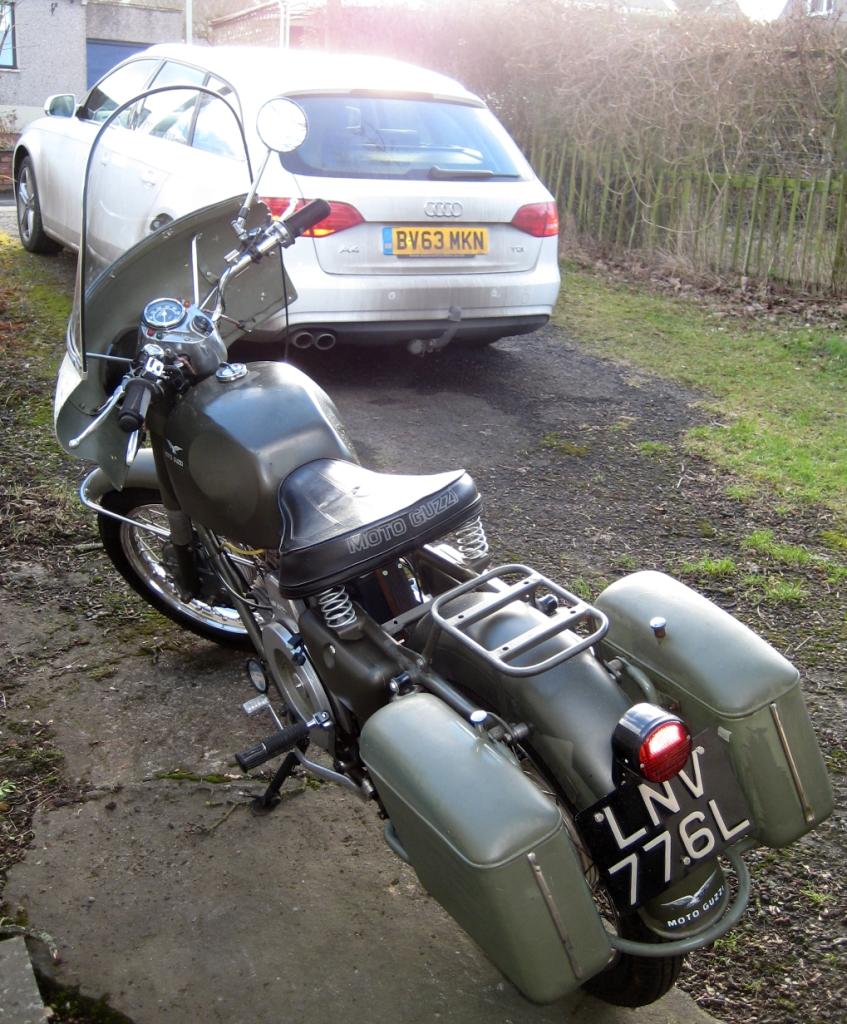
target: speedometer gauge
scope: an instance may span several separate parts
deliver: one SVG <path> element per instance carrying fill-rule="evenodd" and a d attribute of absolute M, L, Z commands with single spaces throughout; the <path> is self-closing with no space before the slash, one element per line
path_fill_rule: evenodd
<path fill-rule="evenodd" d="M 162 330 L 172 329 L 180 324 L 185 316 L 185 309 L 179 300 L 168 298 L 161 298 L 152 301 L 145 306 L 142 316 L 144 323 L 150 327 Z"/>

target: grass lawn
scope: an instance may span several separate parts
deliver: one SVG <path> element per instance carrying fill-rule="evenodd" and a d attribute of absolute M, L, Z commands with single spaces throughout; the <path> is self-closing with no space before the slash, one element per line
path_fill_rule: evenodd
<path fill-rule="evenodd" d="M 658 293 L 570 265 L 565 267 L 564 288 L 553 321 L 570 330 L 591 350 L 708 392 L 707 407 L 714 412 L 715 422 L 690 431 L 685 443 L 706 457 L 734 470 L 755 489 L 765 482 L 784 502 L 815 501 L 831 507 L 840 518 L 847 518 L 847 338 L 832 325 L 806 324 L 801 314 L 789 313 L 752 318 L 712 303 Z"/>

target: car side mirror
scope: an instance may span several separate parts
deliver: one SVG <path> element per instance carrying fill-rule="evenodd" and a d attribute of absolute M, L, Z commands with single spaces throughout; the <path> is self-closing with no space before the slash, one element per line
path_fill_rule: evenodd
<path fill-rule="evenodd" d="M 67 118 L 73 116 L 77 106 L 77 102 L 76 97 L 72 94 L 56 94 L 48 97 L 44 105 L 44 111 L 47 116 L 63 117 Z"/>

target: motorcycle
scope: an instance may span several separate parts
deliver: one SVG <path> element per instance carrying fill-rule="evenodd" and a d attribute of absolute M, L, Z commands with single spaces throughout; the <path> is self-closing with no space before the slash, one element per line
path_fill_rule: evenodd
<path fill-rule="evenodd" d="M 638 1007 L 660 998 L 675 982 L 686 954 L 712 943 L 739 922 L 751 892 L 743 854 L 757 847 L 784 848 L 826 818 L 833 808 L 831 788 L 804 704 L 797 670 L 759 636 L 697 593 L 661 572 L 625 575 L 589 603 L 529 565 L 491 565 L 478 491 L 464 470 L 425 476 L 381 474 L 362 467 L 330 397 L 287 361 L 229 362 L 228 345 L 297 301 L 282 253 L 329 211 L 319 199 L 278 220 L 256 199 L 261 170 L 245 195 L 226 199 L 169 223 L 110 263 L 98 253 L 98 222 L 110 212 L 108 198 L 97 193 L 96 143 L 87 169 L 83 236 L 75 301 L 54 403 L 56 432 L 64 451 L 95 464 L 81 485 L 80 499 L 97 514 L 102 545 L 118 572 L 149 604 L 188 630 L 222 644 L 251 650 L 246 672 L 256 691 L 243 710 L 271 719 L 270 734 L 235 758 L 244 773 L 282 757 L 256 809 L 269 812 L 295 769 L 337 784 L 375 808 L 387 843 L 527 1000 L 548 1004 L 581 987 L 612 1004 Z M 262 107 L 257 130 L 270 157 L 301 145 L 309 126 L 296 102 L 278 97 Z M 97 140 L 122 126 L 126 103 L 104 123 Z"/>

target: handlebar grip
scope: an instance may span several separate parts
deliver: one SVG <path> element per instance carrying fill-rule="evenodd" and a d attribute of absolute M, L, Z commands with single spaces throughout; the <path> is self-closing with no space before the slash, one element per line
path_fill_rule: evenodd
<path fill-rule="evenodd" d="M 127 433 L 132 433 L 143 426 L 154 388 L 152 383 L 142 378 L 131 378 L 126 386 L 125 393 L 118 418 L 118 423 L 121 430 Z"/>
<path fill-rule="evenodd" d="M 247 772 L 259 766 L 277 755 L 290 750 L 309 735 L 309 726 L 302 722 L 298 722 L 272 735 L 253 747 L 235 755 L 235 759 L 242 771 Z"/>
<path fill-rule="evenodd" d="M 295 238 L 327 217 L 331 211 L 330 203 L 322 199 L 315 199 L 283 221 L 284 226 L 291 236 Z"/>

